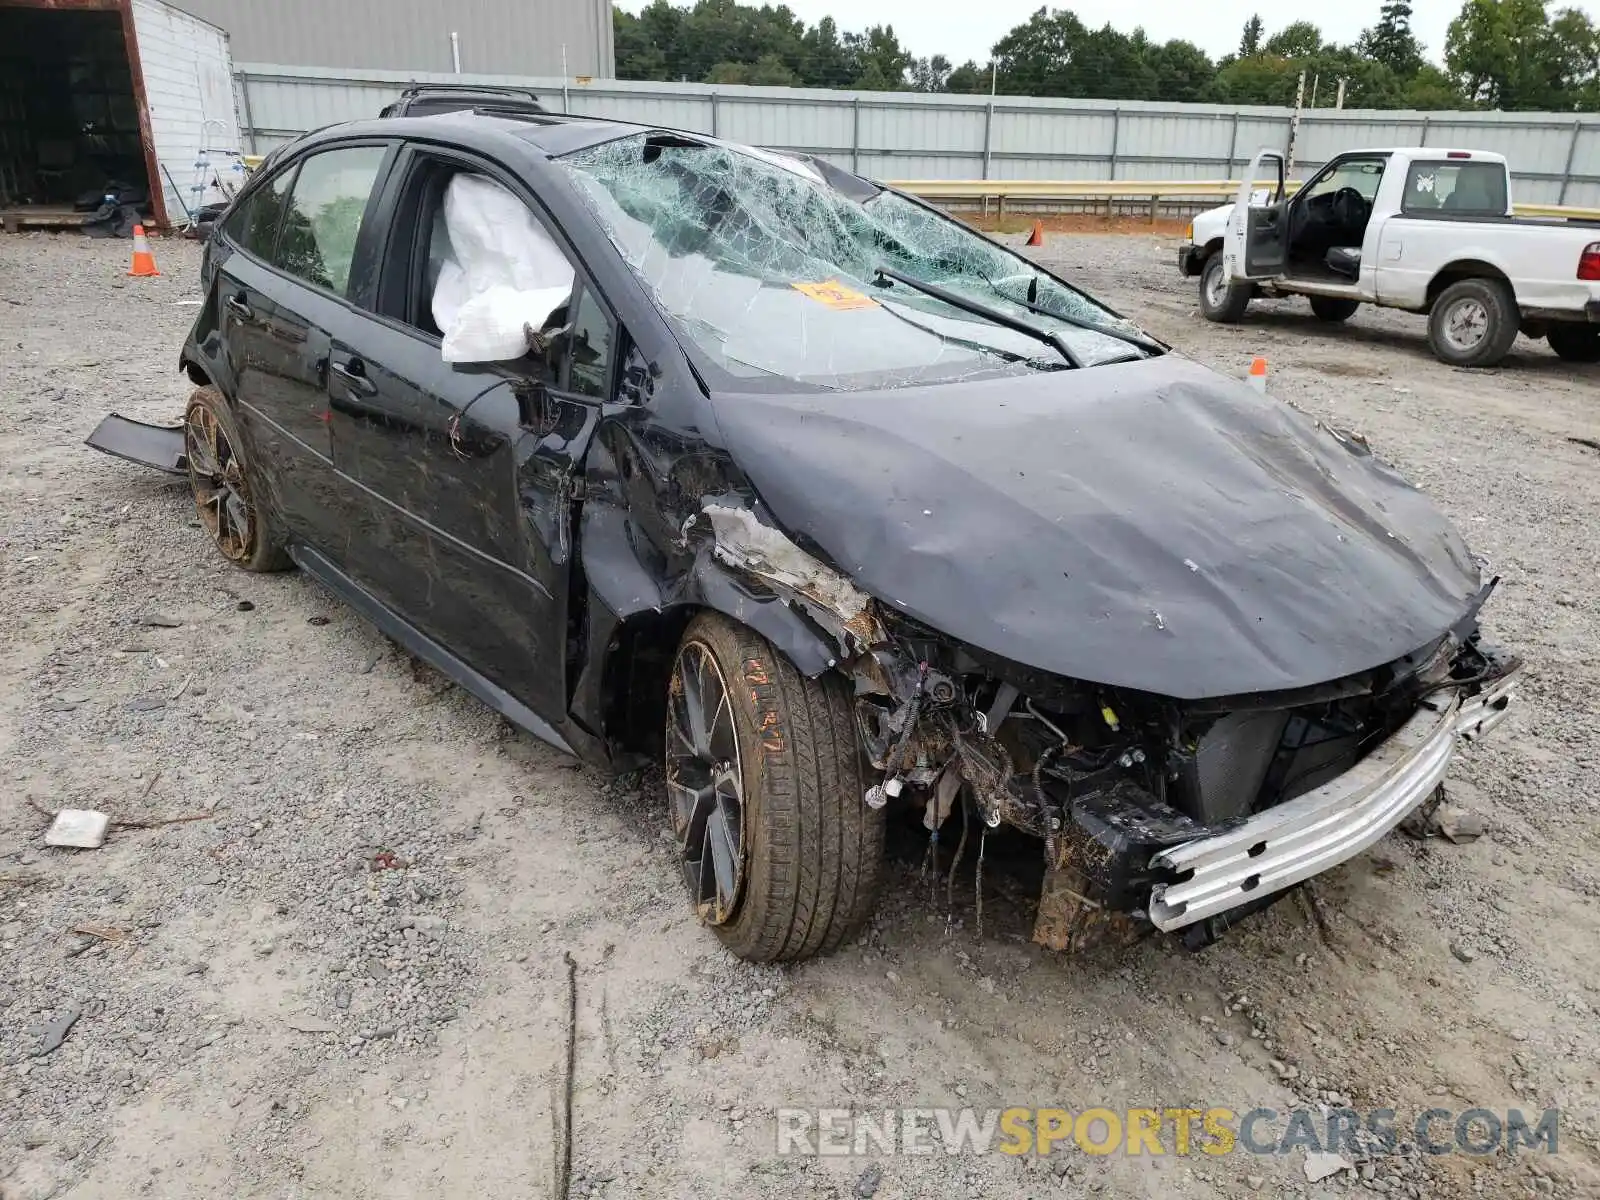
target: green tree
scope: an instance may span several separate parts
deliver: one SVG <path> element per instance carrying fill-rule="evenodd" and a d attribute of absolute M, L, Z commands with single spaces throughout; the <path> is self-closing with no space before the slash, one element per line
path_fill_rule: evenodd
<path fill-rule="evenodd" d="M 843 41 L 846 50 L 852 55 L 857 74 L 853 86 L 862 90 L 903 90 L 906 86 L 906 76 L 915 60 L 900 44 L 892 26 L 873 26 L 863 34 L 845 34 Z"/>
<path fill-rule="evenodd" d="M 671 54 L 687 11 L 674 7 L 666 0 L 655 0 L 635 16 L 618 8 L 614 9 L 614 37 L 618 77 L 624 79 L 677 79 Z"/>
<path fill-rule="evenodd" d="M 949 90 L 949 80 L 952 73 L 952 65 L 946 56 L 935 54 L 930 58 L 916 59 L 911 68 L 911 76 L 912 86 L 915 90 L 925 92 L 944 92 Z"/>
<path fill-rule="evenodd" d="M 1066 10 L 1050 12 L 1042 6 L 1027 21 L 1008 32 L 993 48 L 999 75 L 999 91 L 1009 94 L 1048 96 L 1067 96 L 1078 94 L 1072 68 L 1075 56 L 1088 36 L 1088 30 L 1074 13 Z"/>
<path fill-rule="evenodd" d="M 1276 34 L 1267 39 L 1262 51 L 1267 55 L 1287 59 L 1297 59 L 1308 58 L 1318 53 L 1323 47 L 1321 30 L 1314 24 L 1307 21 L 1298 21 L 1292 23 Z"/>
<path fill-rule="evenodd" d="M 750 83 L 750 70 L 745 64 L 730 62 L 722 62 L 714 65 L 702 81 L 709 84 L 730 85 L 744 85 Z"/>
<path fill-rule="evenodd" d="M 1576 109 L 1592 98 L 1595 75 L 1595 29 L 1587 17 L 1575 9 L 1563 9 L 1552 23 L 1545 0 L 1467 0 L 1459 16 L 1451 23 L 1446 41 L 1445 62 L 1463 95 L 1475 103 L 1500 110 Z"/>
<path fill-rule="evenodd" d="M 1462 95 L 1454 79 L 1442 69 L 1426 61 L 1411 78 L 1405 82 L 1401 107 L 1419 110 L 1451 110 L 1472 107 Z"/>
<path fill-rule="evenodd" d="M 834 18 L 824 17 L 813 27 L 807 30 L 802 39 L 801 78 L 804 86 L 834 88 L 849 87 L 857 75 L 855 59 L 843 44 Z"/>
<path fill-rule="evenodd" d="M 1399 78 L 1410 79 L 1416 75 L 1424 63 L 1421 45 L 1411 30 L 1412 5 L 1405 0 L 1388 0 L 1382 6 L 1377 24 L 1363 32 L 1357 45 L 1360 52 L 1384 65 Z"/>
<path fill-rule="evenodd" d="M 946 82 L 946 90 L 952 93 L 972 95 L 977 94 L 988 94 L 991 86 L 991 67 L 987 64 L 980 64 L 972 59 L 952 71 Z"/>
<path fill-rule="evenodd" d="M 1264 33 L 1264 23 L 1259 14 L 1253 14 L 1246 23 L 1243 30 L 1238 57 L 1243 58 L 1253 57 L 1261 52 Z"/>
<path fill-rule="evenodd" d="M 761 56 L 749 69 L 748 83 L 757 86 L 792 87 L 799 84 L 799 78 L 782 57 L 775 53 L 768 53 Z"/>
<path fill-rule="evenodd" d="M 1153 45 L 1146 51 L 1146 61 L 1152 73 L 1154 82 L 1152 99 L 1187 103 L 1204 101 L 1218 68 L 1202 49 L 1186 41 L 1174 40 L 1160 45 Z"/>
<path fill-rule="evenodd" d="M 1600 30 L 1583 11 L 1573 8 L 1565 8 L 1558 11 L 1550 23 L 1550 57 L 1568 101 L 1566 106 L 1582 111 L 1600 111 Z"/>
<path fill-rule="evenodd" d="M 1345 107 L 1350 108 L 1386 109 L 1404 107 L 1406 94 L 1405 82 L 1387 66 L 1365 54 L 1356 46 L 1327 45 L 1317 54 L 1296 63 L 1296 67 L 1308 71 L 1308 80 L 1315 79 L 1319 82 L 1317 101 L 1318 107 L 1331 107 L 1335 104 L 1339 81 L 1345 82 Z M 1307 104 L 1312 99 L 1308 87 Z"/>
<path fill-rule="evenodd" d="M 1210 98 L 1217 103 L 1263 105 L 1293 105 L 1301 67 L 1283 58 L 1262 53 L 1232 60 L 1221 65 L 1210 91 Z"/>

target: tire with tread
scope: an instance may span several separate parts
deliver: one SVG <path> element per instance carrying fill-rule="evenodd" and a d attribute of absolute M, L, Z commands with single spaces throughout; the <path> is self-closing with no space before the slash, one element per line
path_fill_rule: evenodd
<path fill-rule="evenodd" d="M 1600 362 L 1600 326 L 1574 323 L 1558 323 L 1551 325 L 1546 336 L 1551 349 L 1564 361 L 1579 363 L 1591 363 Z"/>
<path fill-rule="evenodd" d="M 241 554 L 236 556 L 223 548 L 213 531 L 213 541 L 228 559 L 243 570 L 259 573 L 277 572 L 292 569 L 294 564 L 286 552 L 280 531 L 281 526 L 242 448 L 243 443 L 226 401 L 213 385 L 195 389 L 186 407 L 184 426 L 187 452 L 201 413 L 210 415 L 226 439 L 231 459 L 236 462 L 253 518 L 253 535 Z M 202 508 L 196 474 L 191 463 L 190 483 L 198 511 Z M 202 510 L 200 514 L 202 527 L 211 530 L 211 524 Z"/>
<path fill-rule="evenodd" d="M 1353 317 L 1360 307 L 1360 301 L 1340 297 L 1310 296 L 1310 306 L 1315 317 L 1324 322 L 1337 323 L 1346 321 Z"/>
<path fill-rule="evenodd" d="M 680 644 L 701 643 L 710 653 L 728 684 L 742 766 L 745 871 L 743 889 L 732 917 L 713 928 L 730 951 L 751 962 L 793 962 L 832 952 L 859 932 L 874 909 L 883 856 L 885 813 L 865 805 L 869 769 L 860 752 L 852 693 L 843 679 L 833 674 L 808 680 L 763 637 L 719 614 L 705 611 L 690 623 Z"/>
<path fill-rule="evenodd" d="M 1429 346 L 1440 360 L 1454 366 L 1469 368 L 1486 368 L 1495 366 L 1503 360 L 1518 336 L 1521 320 L 1514 292 L 1505 281 L 1490 276 L 1460 280 L 1444 289 L 1435 300 L 1429 314 Z M 1444 334 L 1451 311 L 1459 304 L 1473 299 L 1483 306 L 1487 318 L 1487 327 L 1481 340 L 1471 348 L 1463 350 L 1451 345 Z"/>
<path fill-rule="evenodd" d="M 1221 251 L 1217 251 L 1208 258 L 1202 268 L 1199 278 L 1199 302 L 1202 315 L 1210 321 L 1231 324 L 1240 322 L 1244 318 L 1253 294 L 1253 286 L 1248 283 L 1233 283 L 1221 288 L 1221 299 L 1213 303 L 1212 292 L 1218 285 L 1216 277 L 1223 271 L 1223 256 Z"/>

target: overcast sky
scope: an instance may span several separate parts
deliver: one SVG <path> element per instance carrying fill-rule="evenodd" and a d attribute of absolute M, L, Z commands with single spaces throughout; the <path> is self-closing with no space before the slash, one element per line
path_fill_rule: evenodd
<path fill-rule="evenodd" d="M 1327 40 L 1348 44 L 1376 20 L 1382 0 L 1155 0 L 1067 0 L 1047 7 L 1072 9 L 1089 27 L 1097 28 L 1109 23 L 1127 33 L 1141 25 L 1152 40 L 1184 39 L 1195 43 L 1215 58 L 1236 50 L 1244 23 L 1252 13 L 1261 13 L 1269 34 L 1295 20 L 1306 19 L 1318 24 Z M 843 30 L 859 30 L 875 24 L 892 24 L 903 45 L 920 58 L 941 52 L 958 65 L 968 59 L 987 60 L 991 45 L 1041 6 L 1038 0 L 786 0 L 790 8 L 809 25 L 831 14 Z M 1463 0 L 1413 0 L 1413 28 L 1432 60 L 1441 61 L 1447 25 L 1462 9 Z M 1560 0 L 1551 7 L 1575 7 L 1600 15 L 1600 3 Z M 618 0 L 621 7 L 636 13 L 647 0 Z"/>

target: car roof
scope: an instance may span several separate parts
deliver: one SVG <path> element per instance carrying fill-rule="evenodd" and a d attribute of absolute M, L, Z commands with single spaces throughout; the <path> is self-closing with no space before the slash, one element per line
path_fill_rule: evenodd
<path fill-rule="evenodd" d="M 1415 159 L 1436 159 L 1451 155 L 1468 155 L 1470 159 L 1496 163 L 1506 162 L 1504 155 L 1490 151 L 1448 146 L 1404 146 L 1400 147 L 1377 147 L 1342 151 L 1336 157 L 1391 155 L 1400 155 Z"/>
<path fill-rule="evenodd" d="M 481 107 L 425 116 L 369 119 L 326 127 L 309 136 L 307 142 L 354 136 L 449 138 L 453 133 L 469 144 L 504 142 L 555 157 L 635 134 L 652 132 L 655 128 L 608 120 L 546 113 L 498 111 L 488 96 Z"/>

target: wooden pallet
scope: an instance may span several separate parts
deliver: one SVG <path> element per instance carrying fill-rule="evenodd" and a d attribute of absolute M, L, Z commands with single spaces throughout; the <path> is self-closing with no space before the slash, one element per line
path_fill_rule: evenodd
<path fill-rule="evenodd" d="M 67 207 L 43 205 L 32 205 L 0 209 L 0 225 L 7 233 L 14 233 L 26 229 L 59 229 L 80 228 L 87 223 L 93 214 L 75 211 Z"/>

